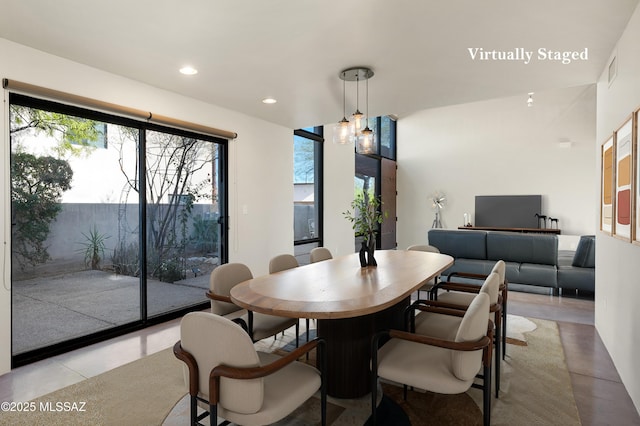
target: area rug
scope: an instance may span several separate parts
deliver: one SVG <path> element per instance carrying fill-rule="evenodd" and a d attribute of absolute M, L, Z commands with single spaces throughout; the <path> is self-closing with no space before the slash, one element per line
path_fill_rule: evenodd
<path fill-rule="evenodd" d="M 22 426 L 45 425 L 62 426 L 83 425 L 110 426 L 108 425 L 146 426 L 160 425 L 176 403 L 187 392 L 184 384 L 181 362 L 174 357 L 171 347 L 162 351 L 51 393 L 29 402 L 28 411 L 0 413 L 0 425 Z M 34 381 L 33 386 L 37 387 L 38 383 Z"/>
<path fill-rule="evenodd" d="M 502 362 L 500 398 L 492 398 L 491 417 L 491 425 L 581 425 L 580 421 L 556 323 L 537 319 L 532 320 L 515 318 L 510 326 L 515 330 L 532 330 L 509 333 L 508 343 L 517 342 L 517 344 L 508 344 L 506 360 Z M 471 389 L 462 395 L 443 395 L 426 392 L 409 391 L 406 402 L 402 396 L 402 388 L 390 385 L 383 385 L 384 393 L 401 406 L 410 419 L 412 425 L 448 425 L 465 426 L 482 425 L 482 392 L 478 389 Z"/>
<path fill-rule="evenodd" d="M 578 414 L 556 322 L 525 318 L 510 315 L 507 322 L 507 357 L 502 363 L 500 399 L 492 398 L 491 425 L 581 425 Z M 381 424 L 395 426 L 406 424 L 405 417 L 412 426 L 440 425 L 471 426 L 482 425 L 482 392 L 476 388 L 459 395 L 445 395 L 410 390 L 405 401 L 402 388 L 388 383 L 381 383 L 378 394 L 385 394 L 379 405 L 382 409 Z M 345 400 L 329 398 L 328 411 L 328 424 L 333 426 L 354 425 L 367 425 L 371 413 L 369 396 L 355 400 Z M 317 399 L 312 398 L 277 426 L 312 425 L 319 423 L 319 408 Z M 277 340 L 268 339 L 261 342 L 261 350 L 285 354 L 296 346 L 289 335 Z M 163 426 L 177 426 L 188 414 L 188 399 L 183 399 L 169 417 Z M 310 338 L 314 337 L 315 330 L 310 330 Z M 309 362 L 314 363 L 313 352 Z"/>
<path fill-rule="evenodd" d="M 507 359 L 502 364 L 502 374 L 500 398 L 493 400 L 491 416 L 493 425 L 561 425 L 565 426 L 581 424 L 573 393 L 570 375 L 567 369 L 564 352 L 559 336 L 557 324 L 551 321 L 532 319 L 536 326 L 535 331 L 526 334 L 527 346 L 507 345 Z M 473 390 L 467 393 L 481 406 L 481 393 Z"/>
<path fill-rule="evenodd" d="M 21 425 L 163 425 L 168 426 L 188 424 L 188 400 L 185 396 L 181 362 L 176 360 L 170 348 L 34 400 L 38 409 L 33 412 L 0 412 L 0 424 Z M 508 344 L 506 360 L 502 364 L 501 398 L 493 399 L 491 416 L 493 425 L 580 425 L 579 418 L 556 324 L 550 321 L 532 320 L 536 330 L 522 333 L 527 346 Z M 391 410 L 400 407 L 412 425 L 476 425 L 482 423 L 481 390 L 473 389 L 462 395 L 452 396 L 410 391 L 407 400 L 403 401 L 401 388 L 383 382 L 381 389 Z M 335 426 L 365 424 L 370 414 L 370 402 L 368 396 L 357 400 L 329 399 L 328 424 Z M 277 424 L 280 426 L 319 424 L 319 399 L 312 398 L 290 416 Z M 281 348 L 291 339 L 289 335 L 276 340 L 268 339 L 263 342 L 266 347 Z M 83 411 L 57 409 L 57 403 L 84 402 Z"/>

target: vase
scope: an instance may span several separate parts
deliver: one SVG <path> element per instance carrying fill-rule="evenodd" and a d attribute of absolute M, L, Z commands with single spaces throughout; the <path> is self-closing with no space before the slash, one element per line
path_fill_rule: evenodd
<path fill-rule="evenodd" d="M 361 248 L 359 252 L 359 256 L 361 267 L 366 267 L 368 263 L 367 260 L 367 253 L 368 251 L 367 246 L 365 241 L 362 241 L 361 246 Z"/>
<path fill-rule="evenodd" d="M 369 245 L 368 243 L 367 252 L 367 265 L 370 266 L 377 266 L 377 263 L 374 256 L 375 248 L 375 239 L 371 239 Z"/>

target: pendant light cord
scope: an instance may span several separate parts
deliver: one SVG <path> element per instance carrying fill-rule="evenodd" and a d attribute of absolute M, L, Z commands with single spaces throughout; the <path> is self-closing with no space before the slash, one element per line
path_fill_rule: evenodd
<path fill-rule="evenodd" d="M 356 95 L 357 93 L 356 100 L 356 111 L 359 112 L 359 71 L 357 71 L 356 74 Z"/>
<path fill-rule="evenodd" d="M 345 94 L 346 88 L 346 73 L 344 72 L 342 73 L 343 79 L 342 77 L 343 83 L 343 119 L 346 119 L 346 92 Z"/>
<path fill-rule="evenodd" d="M 369 105 L 368 100 L 369 102 L 368 95 L 368 83 L 369 79 L 367 77 L 366 82 L 366 126 L 364 127 L 368 128 L 369 110 Z"/>

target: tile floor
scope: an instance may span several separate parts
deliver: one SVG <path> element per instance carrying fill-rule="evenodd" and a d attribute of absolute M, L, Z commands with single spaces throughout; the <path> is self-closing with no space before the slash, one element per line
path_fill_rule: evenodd
<path fill-rule="evenodd" d="M 593 300 L 514 292 L 509 293 L 508 313 L 557 321 L 573 384 L 575 397 L 582 423 L 586 426 L 607 424 L 626 425 L 640 425 L 640 417 L 625 389 L 601 340 L 594 328 Z M 171 346 L 179 339 L 179 320 L 173 320 L 153 327 L 18 368 L 0 377 L 0 401 L 26 401 L 101 373 Z"/>
<path fill-rule="evenodd" d="M 580 417 L 583 426 L 600 425 L 640 425 L 640 416 L 620 379 L 611 359 L 594 326 L 594 301 L 573 297 L 558 297 L 517 292 L 509 292 L 508 313 L 518 315 L 553 320 L 558 323 L 560 335 L 573 385 L 574 394 Z"/>

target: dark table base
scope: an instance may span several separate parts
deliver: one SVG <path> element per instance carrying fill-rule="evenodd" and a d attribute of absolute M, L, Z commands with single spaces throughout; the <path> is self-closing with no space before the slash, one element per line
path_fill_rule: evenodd
<path fill-rule="evenodd" d="M 333 397 L 351 399 L 361 397 L 371 393 L 370 378 L 371 342 L 374 334 L 379 331 L 392 328 L 403 329 L 403 316 L 405 308 L 410 304 L 410 298 L 408 297 L 401 302 L 380 312 L 363 316 L 343 319 L 328 319 L 318 320 L 318 336 L 324 338 L 327 343 L 327 366 L 328 370 L 327 385 L 328 394 Z"/>

